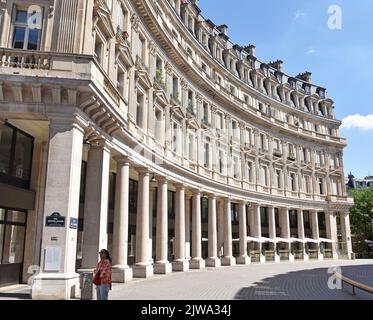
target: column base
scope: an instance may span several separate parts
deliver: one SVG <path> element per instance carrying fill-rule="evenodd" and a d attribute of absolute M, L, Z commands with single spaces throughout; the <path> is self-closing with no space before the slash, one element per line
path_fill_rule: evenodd
<path fill-rule="evenodd" d="M 140 265 L 135 265 L 132 267 L 133 273 L 133 277 L 136 278 L 148 278 L 153 276 L 154 274 L 154 270 L 152 265 L 144 265 L 146 266 Z"/>
<path fill-rule="evenodd" d="M 275 256 L 274 260 L 275 258 L 274 262 L 277 263 L 281 262 L 281 259 L 279 255 L 277 254 L 275 254 Z"/>
<path fill-rule="evenodd" d="M 324 259 L 324 255 L 320 253 L 318 255 L 318 259 L 319 261 L 323 261 Z"/>
<path fill-rule="evenodd" d="M 309 255 L 305 253 L 304 254 L 304 261 L 309 261 Z"/>
<path fill-rule="evenodd" d="M 236 262 L 237 264 L 246 265 L 251 264 L 251 259 L 250 257 L 246 255 L 247 256 L 241 256 L 236 258 Z"/>
<path fill-rule="evenodd" d="M 154 274 L 164 274 L 162 275 L 168 274 L 172 272 L 172 267 L 171 263 L 167 262 L 168 263 L 158 263 L 154 264 Z"/>
<path fill-rule="evenodd" d="M 236 262 L 234 257 L 223 257 L 221 263 L 224 266 L 232 266 L 236 265 Z"/>
<path fill-rule="evenodd" d="M 80 285 L 79 274 L 75 273 L 39 273 L 34 279 L 34 283 L 32 287 L 31 294 L 33 300 L 67 300 L 79 297 L 80 295 Z"/>
<path fill-rule="evenodd" d="M 260 263 L 262 264 L 266 263 L 266 259 L 264 255 L 262 253 L 260 256 Z"/>
<path fill-rule="evenodd" d="M 289 254 L 289 262 L 294 262 L 295 260 L 295 258 L 293 254 Z"/>
<path fill-rule="evenodd" d="M 189 261 L 189 265 L 190 269 L 204 269 L 206 266 L 205 260 L 201 259 L 193 259 Z"/>
<path fill-rule="evenodd" d="M 338 254 L 335 252 L 333 252 L 333 260 L 338 260 L 339 258 Z"/>
<path fill-rule="evenodd" d="M 182 272 L 190 270 L 189 269 L 189 262 L 188 260 L 185 260 L 181 261 L 173 261 L 172 264 L 172 271 L 178 272 Z"/>
<path fill-rule="evenodd" d="M 208 258 L 206 261 L 206 265 L 207 267 L 211 267 L 216 268 L 221 267 L 221 260 L 218 258 Z"/>
<path fill-rule="evenodd" d="M 127 267 L 113 266 L 112 271 L 112 282 L 115 283 L 126 283 L 132 280 L 133 278 L 133 272 L 132 268 Z"/>

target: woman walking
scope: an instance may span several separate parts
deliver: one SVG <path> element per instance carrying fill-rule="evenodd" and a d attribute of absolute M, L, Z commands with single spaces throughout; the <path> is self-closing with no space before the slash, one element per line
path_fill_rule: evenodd
<path fill-rule="evenodd" d="M 99 252 L 100 260 L 97 265 L 96 269 L 94 271 L 94 281 L 93 281 L 96 286 L 97 300 L 108 300 L 108 296 L 109 292 L 112 288 L 112 279 L 111 281 L 112 273 L 112 260 L 109 254 L 108 250 L 104 249 Z"/>

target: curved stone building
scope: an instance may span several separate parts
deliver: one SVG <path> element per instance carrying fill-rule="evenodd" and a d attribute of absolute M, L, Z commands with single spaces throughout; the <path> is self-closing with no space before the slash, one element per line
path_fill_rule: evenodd
<path fill-rule="evenodd" d="M 340 121 L 335 119 L 333 103 L 323 87 L 313 84 L 309 71 L 293 77 L 284 73 L 282 61 L 262 62 L 256 57 L 254 45 L 241 46 L 230 42 L 227 25 L 218 26 L 202 17 L 197 0 L 7 0 L 0 3 L 0 285 L 27 281 L 34 272 L 32 296 L 36 299 L 71 298 L 79 291 L 79 270 L 95 268 L 100 248 L 108 248 L 113 255 L 115 281 L 124 282 L 134 277 L 144 277 L 195 268 L 274 261 L 350 258 L 352 254 L 348 213 L 353 201 L 347 197 L 344 183 L 343 152 L 347 142 L 339 136 Z"/>

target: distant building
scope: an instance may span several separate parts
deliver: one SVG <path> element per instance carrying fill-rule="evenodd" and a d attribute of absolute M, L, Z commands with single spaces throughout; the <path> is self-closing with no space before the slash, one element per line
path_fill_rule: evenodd
<path fill-rule="evenodd" d="M 366 188 L 373 187 L 373 176 L 368 176 L 363 179 L 356 179 L 352 173 L 350 173 L 348 177 L 348 180 L 346 184 L 347 189 L 353 189 Z"/>

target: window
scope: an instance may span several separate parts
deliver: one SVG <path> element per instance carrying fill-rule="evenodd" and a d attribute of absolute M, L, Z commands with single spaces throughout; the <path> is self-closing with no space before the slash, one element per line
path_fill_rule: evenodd
<path fill-rule="evenodd" d="M 130 179 L 129 182 L 129 213 L 136 214 L 137 212 L 137 204 L 138 186 L 138 182 L 134 180 Z"/>
<path fill-rule="evenodd" d="M 33 50 L 40 50 L 40 44 L 42 24 L 42 10 L 40 7 L 38 10 L 36 5 L 34 10 L 28 13 L 28 8 L 15 8 L 13 16 L 13 34 L 12 47 L 16 49 Z"/>
<path fill-rule="evenodd" d="M 145 64 L 145 54 L 146 56 L 145 50 L 146 46 L 145 43 L 145 39 L 144 37 L 140 35 L 139 37 L 138 46 L 138 55 L 142 60 Z"/>
<path fill-rule="evenodd" d="M 115 205 L 115 194 L 116 178 L 116 174 L 112 172 L 111 172 L 109 176 L 109 209 L 112 210 L 114 209 Z"/>
<path fill-rule="evenodd" d="M 310 229 L 311 225 L 310 227 L 310 215 L 309 211 L 303 211 L 303 212 L 304 228 L 306 229 Z"/>
<path fill-rule="evenodd" d="M 207 103 L 205 101 L 203 104 L 203 122 L 206 124 L 210 123 L 209 122 L 209 107 Z"/>
<path fill-rule="evenodd" d="M 155 114 L 156 119 L 155 130 L 155 138 L 158 142 L 163 143 L 163 137 L 165 129 L 164 126 L 163 113 L 161 109 L 156 109 Z"/>
<path fill-rule="evenodd" d="M 86 161 L 82 161 L 81 172 L 80 190 L 80 203 L 84 203 L 85 199 L 85 193 L 86 183 L 87 167 L 87 163 Z"/>
<path fill-rule="evenodd" d="M 208 198 L 202 197 L 201 200 L 201 222 L 204 223 L 208 223 Z"/>
<path fill-rule="evenodd" d="M 237 121 L 233 120 L 232 121 L 232 134 L 235 139 L 239 139 L 240 138 L 240 134 Z"/>
<path fill-rule="evenodd" d="M 324 193 L 323 178 L 319 178 L 318 182 L 319 184 L 319 194 L 321 195 L 325 194 Z"/>
<path fill-rule="evenodd" d="M 289 214 L 290 228 L 297 228 L 298 225 L 297 212 L 296 210 L 289 210 Z"/>
<path fill-rule="evenodd" d="M 179 79 L 175 76 L 173 76 L 173 83 L 172 81 L 173 87 L 172 92 L 173 98 L 177 99 L 178 101 L 179 99 Z"/>
<path fill-rule="evenodd" d="M 325 213 L 323 212 L 318 212 L 318 221 L 319 227 L 320 229 L 324 229 L 326 228 L 326 224 Z"/>
<path fill-rule="evenodd" d="M 0 208 L 0 266 L 6 264 L 18 264 L 23 262 L 24 250 L 25 239 L 26 225 L 26 212 L 17 211 Z M 19 275 L 16 275 L 18 281 Z"/>
<path fill-rule="evenodd" d="M 117 88 L 120 94 L 123 98 L 127 99 L 127 92 L 128 88 L 127 83 L 127 71 L 124 67 L 123 69 L 118 63 L 117 74 Z"/>
<path fill-rule="evenodd" d="M 231 219 L 232 223 L 237 224 L 239 222 L 238 205 L 239 204 L 232 203 L 231 206 Z"/>
<path fill-rule="evenodd" d="M 266 207 L 262 207 L 260 208 L 260 212 L 261 226 L 264 227 L 268 227 L 269 223 L 268 218 L 267 209 Z"/>
<path fill-rule="evenodd" d="M 293 173 L 291 173 L 290 176 L 290 181 L 291 189 L 292 191 L 296 191 L 296 175 Z"/>
<path fill-rule="evenodd" d="M 172 135 L 173 138 L 172 143 L 172 148 L 173 152 L 179 155 L 180 155 L 182 149 L 181 142 L 181 125 L 178 123 L 174 121 L 172 126 L 173 130 Z"/>
<path fill-rule="evenodd" d="M 305 190 L 307 194 L 311 193 L 310 184 L 310 176 L 305 175 L 307 176 L 304 177 L 305 185 Z"/>
<path fill-rule="evenodd" d="M 204 145 L 204 165 L 206 168 L 210 168 L 211 161 L 210 156 L 210 145 L 211 143 L 209 138 L 206 138 Z"/>
<path fill-rule="evenodd" d="M 188 93 L 188 108 L 189 110 L 194 112 L 194 95 L 193 91 L 189 90 Z"/>
<path fill-rule="evenodd" d="M 233 157 L 233 177 L 236 179 L 240 178 L 239 177 L 240 172 L 239 167 L 239 158 L 237 157 Z"/>
<path fill-rule="evenodd" d="M 104 43 L 102 39 L 100 37 L 96 31 L 95 41 L 94 56 L 97 60 L 100 65 L 103 65 L 103 61 L 104 57 L 103 58 L 104 50 Z"/>
<path fill-rule="evenodd" d="M 281 180 L 281 170 L 276 170 L 276 185 L 277 183 L 276 187 L 279 189 L 283 188 L 282 187 Z"/>
<path fill-rule="evenodd" d="M 5 124 L 2 129 L 0 144 L 0 182 L 16 186 L 22 188 L 28 189 L 29 187 L 31 172 L 31 167 L 33 151 L 34 138 L 14 127 L 8 124 Z"/>
<path fill-rule="evenodd" d="M 128 24 L 128 12 L 120 3 L 120 1 L 118 1 L 119 4 L 121 8 L 122 9 L 118 10 L 118 26 L 122 31 L 126 31 L 128 32 L 127 28 Z"/>
<path fill-rule="evenodd" d="M 268 178 L 268 174 L 267 170 L 268 171 L 267 167 L 263 166 L 261 169 L 261 177 L 262 185 L 267 187 L 269 184 Z"/>
<path fill-rule="evenodd" d="M 225 154 L 224 150 L 219 150 L 219 172 L 220 174 L 224 174 L 225 162 Z"/>
<path fill-rule="evenodd" d="M 223 116 L 219 111 L 216 115 L 216 127 L 218 130 L 222 130 L 223 128 Z"/>
<path fill-rule="evenodd" d="M 195 136 L 194 134 L 190 132 L 188 135 L 188 156 L 189 160 L 194 161 L 195 161 Z"/>
<path fill-rule="evenodd" d="M 248 169 L 247 173 L 249 182 L 253 182 L 253 164 L 252 162 L 248 162 L 247 171 Z"/>
<path fill-rule="evenodd" d="M 260 147 L 263 152 L 265 149 L 265 138 L 264 134 L 260 134 Z"/>
<path fill-rule="evenodd" d="M 143 120 L 144 102 L 144 95 L 140 92 L 138 92 L 137 97 L 137 102 L 136 119 L 136 124 L 141 128 L 143 128 Z"/>

